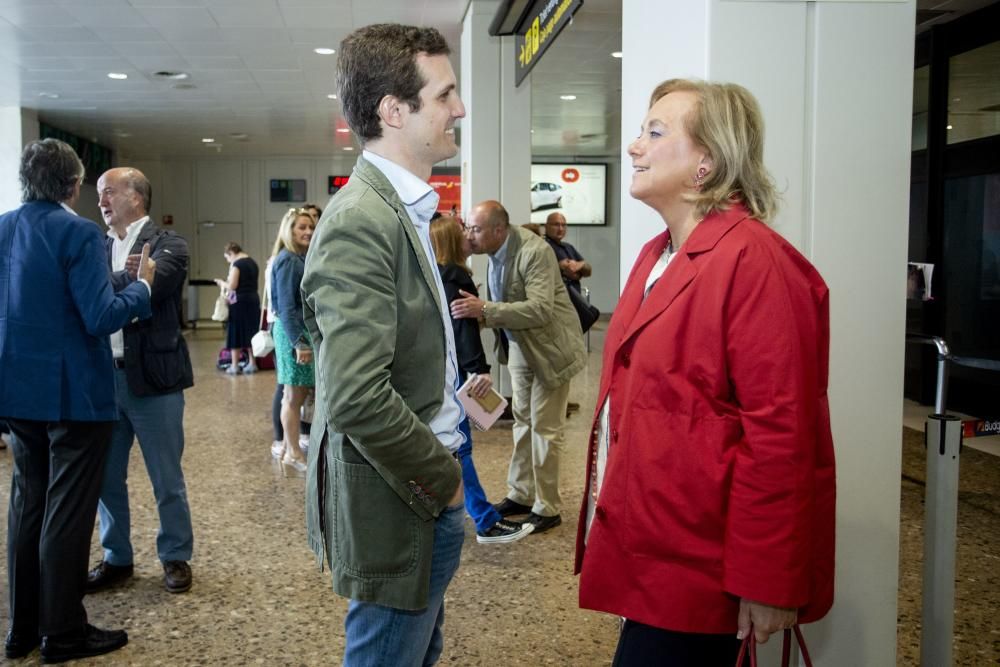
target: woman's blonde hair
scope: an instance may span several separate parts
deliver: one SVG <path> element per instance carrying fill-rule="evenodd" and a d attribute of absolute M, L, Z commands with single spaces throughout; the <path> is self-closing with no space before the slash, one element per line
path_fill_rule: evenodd
<path fill-rule="evenodd" d="M 702 218 L 710 212 L 726 210 L 733 200 L 743 201 L 755 218 L 765 222 L 772 221 L 777 211 L 779 197 L 772 178 L 763 163 L 764 125 L 759 106 L 753 95 L 744 87 L 730 83 L 717 83 L 683 79 L 670 79 L 658 85 L 651 95 L 650 108 L 663 97 L 672 92 L 690 92 L 696 94 L 697 102 L 685 120 L 685 128 L 693 141 L 708 151 L 713 161 L 713 167 L 702 182 L 700 190 L 687 196 L 687 200 L 695 205 L 695 217 Z"/>
<path fill-rule="evenodd" d="M 303 248 L 298 248 L 294 241 L 292 229 L 296 221 L 299 217 L 305 217 L 315 229 L 315 223 L 307 211 L 303 208 L 290 208 L 283 217 L 280 223 L 276 240 L 273 247 L 271 256 L 275 257 L 280 253 L 282 249 L 286 249 L 293 253 L 298 254 L 302 252 Z"/>
<path fill-rule="evenodd" d="M 444 265 L 454 264 L 468 271 L 463 254 L 463 237 L 460 225 L 454 217 L 447 215 L 443 215 L 430 223 L 430 236 L 437 263 Z"/>

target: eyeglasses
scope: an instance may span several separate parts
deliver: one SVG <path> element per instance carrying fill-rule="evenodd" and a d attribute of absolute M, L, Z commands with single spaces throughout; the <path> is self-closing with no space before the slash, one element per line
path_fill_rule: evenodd
<path fill-rule="evenodd" d="M 479 226 L 473 226 L 463 223 L 462 227 L 465 232 L 470 232 L 474 234 L 478 234 L 485 230 L 484 228 Z"/>

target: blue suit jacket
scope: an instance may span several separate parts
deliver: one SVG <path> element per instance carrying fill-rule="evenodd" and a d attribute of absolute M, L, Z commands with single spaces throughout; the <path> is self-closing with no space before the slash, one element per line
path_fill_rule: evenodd
<path fill-rule="evenodd" d="M 102 235 L 99 226 L 50 202 L 31 202 L 0 216 L 0 417 L 45 421 L 104 421 L 117 419 L 114 373 L 109 335 L 133 320 L 151 317 L 149 293 L 145 285 L 136 282 L 115 295 L 112 289 Z"/>

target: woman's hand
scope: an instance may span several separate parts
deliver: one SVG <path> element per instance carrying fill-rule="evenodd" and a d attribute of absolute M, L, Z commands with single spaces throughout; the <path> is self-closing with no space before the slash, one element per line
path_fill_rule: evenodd
<path fill-rule="evenodd" d="M 743 640 L 752 628 L 756 642 L 762 644 L 767 642 L 770 635 L 775 632 L 791 627 L 797 623 L 797 610 L 772 606 L 741 598 L 738 619 L 738 629 L 737 638 Z"/>
<path fill-rule="evenodd" d="M 475 376 L 468 390 L 470 395 L 479 398 L 484 398 L 492 387 L 492 380 L 490 375 L 487 373 L 485 374 L 479 374 Z"/>
<path fill-rule="evenodd" d="M 221 279 L 214 279 L 215 284 L 220 288 L 224 290 L 228 290 L 228 284 L 225 280 Z"/>
<path fill-rule="evenodd" d="M 311 348 L 295 348 L 296 363 L 302 365 L 309 364 L 313 358 L 313 352 Z"/>

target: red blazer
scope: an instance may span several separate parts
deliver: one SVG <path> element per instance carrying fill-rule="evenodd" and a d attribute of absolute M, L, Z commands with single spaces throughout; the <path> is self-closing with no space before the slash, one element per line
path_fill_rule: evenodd
<path fill-rule="evenodd" d="M 610 454 L 589 537 L 585 546 L 586 496 L 581 512 L 576 561 L 582 607 L 608 612 L 653 626 L 683 632 L 736 633 L 740 597 L 772 605 L 799 608 L 803 623 L 821 618 L 833 604 L 835 473 L 827 394 L 829 337 L 828 290 L 815 268 L 783 238 L 735 204 L 728 212 L 710 214 L 700 223 L 644 300 L 644 282 L 669 240 L 669 232 L 658 235 L 642 249 L 608 327 L 597 410 L 610 395 Z M 587 470 L 587 493 L 596 449 L 597 417 L 595 413 Z"/>

